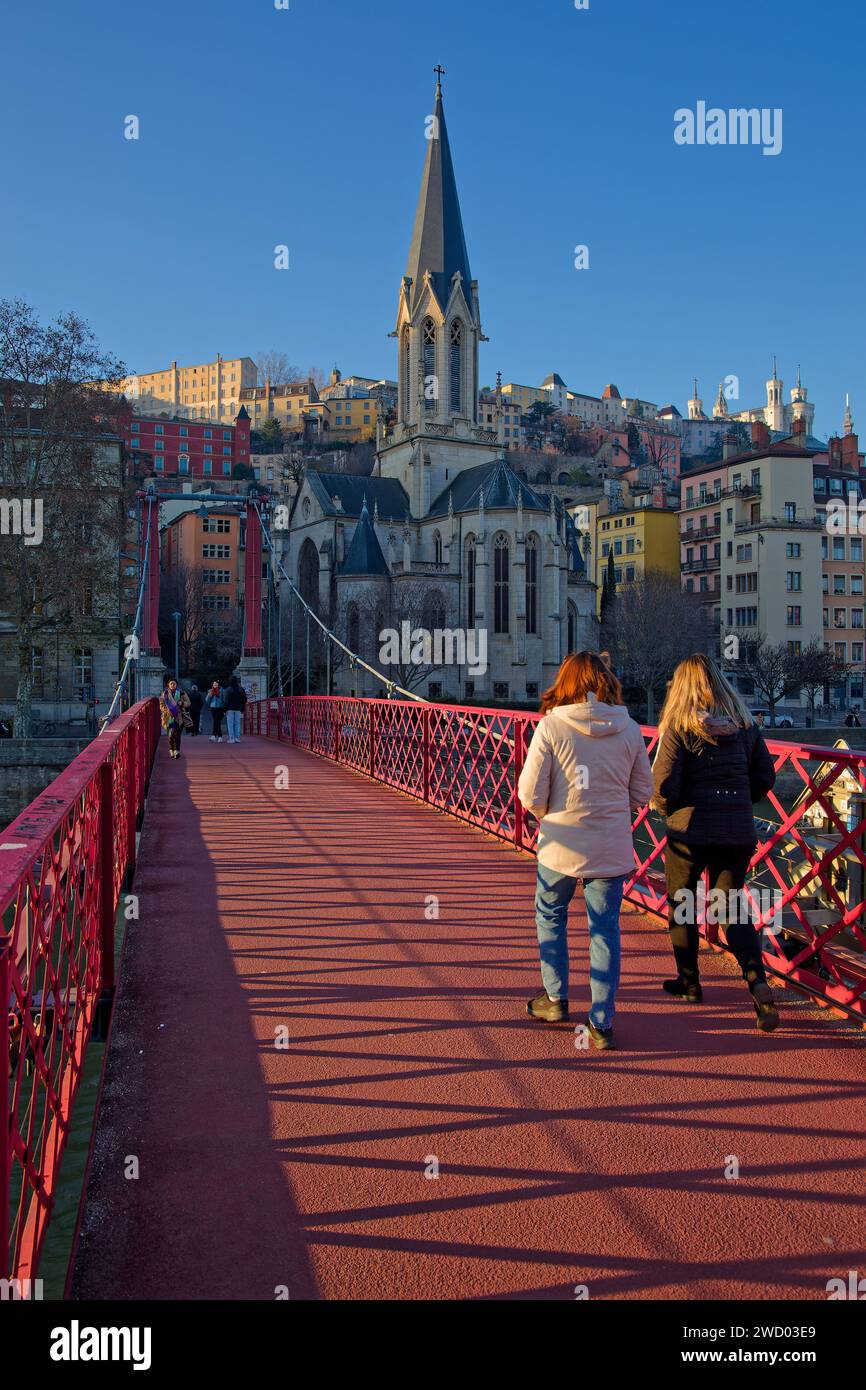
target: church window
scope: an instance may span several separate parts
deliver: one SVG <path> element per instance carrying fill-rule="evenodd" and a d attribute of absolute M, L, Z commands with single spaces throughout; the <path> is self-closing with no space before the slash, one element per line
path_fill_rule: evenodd
<path fill-rule="evenodd" d="M 403 364 L 401 387 L 402 391 L 401 414 L 404 418 L 409 415 L 410 379 L 410 333 L 408 327 L 403 330 L 402 342 Z"/>
<path fill-rule="evenodd" d="M 526 630 L 527 634 L 537 634 L 538 630 L 538 549 L 536 537 L 528 537 L 525 553 L 525 588 Z"/>
<path fill-rule="evenodd" d="M 359 644 L 360 619 L 358 605 L 352 601 L 348 606 L 347 613 L 347 641 L 350 648 L 354 652 L 358 652 Z"/>
<path fill-rule="evenodd" d="M 461 385 L 462 361 L 462 322 L 458 319 L 451 324 L 450 341 L 450 404 L 452 412 L 459 413 L 461 409 L 462 394 Z"/>
<path fill-rule="evenodd" d="M 467 625 L 470 630 L 474 628 L 476 612 L 476 555 L 474 538 L 470 537 L 467 542 L 466 563 L 467 593 Z"/>
<path fill-rule="evenodd" d="M 577 615 L 576 610 L 573 604 L 569 603 L 568 607 L 567 636 L 568 649 L 569 653 L 573 653 L 576 649 L 577 639 Z"/>
<path fill-rule="evenodd" d="M 494 543 L 494 632 L 498 634 L 507 634 L 509 630 L 510 602 L 510 583 L 509 566 L 510 550 L 507 536 L 499 532 Z"/>
<path fill-rule="evenodd" d="M 436 328 L 432 319 L 428 318 L 424 321 L 422 336 L 425 411 L 435 411 L 438 394 L 436 386 Z"/>
<path fill-rule="evenodd" d="M 443 544 L 440 532 L 437 530 L 434 534 L 434 560 L 437 567 L 443 565 Z"/>

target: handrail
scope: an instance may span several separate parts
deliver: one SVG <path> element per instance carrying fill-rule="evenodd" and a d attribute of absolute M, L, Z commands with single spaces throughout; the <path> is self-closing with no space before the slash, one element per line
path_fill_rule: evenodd
<path fill-rule="evenodd" d="M 59 1171 L 85 1055 L 95 1024 L 104 1025 L 114 992 L 116 915 L 123 887 L 131 879 L 136 857 L 136 830 L 142 815 L 159 734 L 158 702 L 151 697 L 136 704 L 94 740 L 0 835 L 0 1053 L 5 1060 L 6 1082 L 0 1091 L 0 1277 L 28 1281 L 36 1272 L 56 1194 Z"/>
<path fill-rule="evenodd" d="M 805 990 L 818 1002 L 866 1024 L 866 752 L 768 740 L 776 769 L 777 786 L 767 799 L 779 819 L 769 835 L 756 846 L 747 887 L 757 928 L 764 933 L 764 961 L 775 978 Z M 539 715 L 505 710 L 341 696 L 273 697 L 248 704 L 245 715 L 246 732 L 288 741 L 394 787 L 533 853 L 536 849 L 538 823 L 522 809 L 517 794 L 518 771 Z M 625 887 L 625 898 L 648 913 L 666 919 L 667 905 L 664 877 L 665 834 L 662 819 L 646 805 L 634 817 L 635 868 Z M 701 929 L 710 946 L 726 949 L 720 925 L 700 919 Z M 656 726 L 641 727 L 650 754 L 659 740 Z"/>

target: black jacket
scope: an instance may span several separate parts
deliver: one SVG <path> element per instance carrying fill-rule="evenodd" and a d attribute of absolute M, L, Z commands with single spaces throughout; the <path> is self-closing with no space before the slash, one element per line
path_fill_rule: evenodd
<path fill-rule="evenodd" d="M 247 696 L 243 687 L 229 685 L 225 690 L 225 707 L 228 710 L 239 711 L 244 711 L 247 701 Z"/>
<path fill-rule="evenodd" d="M 731 845 L 754 845 L 757 841 L 752 804 L 762 799 L 775 785 L 775 771 L 772 758 L 762 735 L 755 724 L 743 729 L 724 721 L 712 721 L 715 743 L 667 730 L 663 735 L 653 767 L 655 791 L 653 805 L 666 816 L 668 838 L 694 844 Z"/>

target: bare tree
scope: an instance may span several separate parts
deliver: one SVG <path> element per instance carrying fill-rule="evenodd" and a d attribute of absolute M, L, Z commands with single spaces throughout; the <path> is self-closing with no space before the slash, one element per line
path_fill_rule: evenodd
<path fill-rule="evenodd" d="M 17 631 L 17 686 L 14 729 L 21 738 L 30 735 L 35 641 L 49 630 L 70 639 L 84 631 L 120 638 L 120 554 L 126 519 L 126 483 L 117 438 L 121 397 L 94 383 L 117 384 L 126 373 L 122 362 L 99 348 L 87 323 L 71 312 L 46 325 L 40 323 L 32 307 L 20 299 L 0 301 L 0 500 L 4 522 L 0 545 L 0 607 Z M 24 534 L 26 515 L 41 517 L 39 533 Z"/>
<path fill-rule="evenodd" d="M 815 720 L 815 705 L 818 693 L 831 684 L 845 680 L 851 669 L 846 663 L 825 647 L 823 643 L 815 638 L 808 643 L 799 654 L 792 658 L 792 668 L 797 680 L 797 685 L 806 693 L 809 703 L 811 721 L 814 726 Z"/>
<path fill-rule="evenodd" d="M 256 356 L 255 361 L 258 373 L 259 385 L 263 387 L 268 380 L 271 385 L 280 385 L 300 379 L 300 369 L 289 361 L 286 353 L 278 350 L 260 351 Z"/>
<path fill-rule="evenodd" d="M 757 633 L 747 639 L 737 636 L 739 654 L 732 664 L 743 674 L 752 680 L 756 696 L 769 708 L 771 726 L 775 727 L 776 719 L 775 714 L 777 703 L 798 689 L 803 682 L 803 678 L 798 671 L 796 658 L 792 656 L 786 642 L 769 643 L 764 633 Z"/>
<path fill-rule="evenodd" d="M 205 631 L 205 615 L 202 570 L 185 562 L 179 562 L 163 578 L 160 591 L 159 632 L 164 649 L 171 653 L 169 668 L 173 668 L 173 658 L 175 631 L 174 612 L 179 613 L 178 630 L 179 661 L 186 672 L 191 671 L 197 650 Z M 180 678 L 180 671 L 174 674 Z"/>
<path fill-rule="evenodd" d="M 603 619 L 601 635 L 602 646 L 609 650 L 620 674 L 643 690 L 647 701 L 647 721 L 653 723 L 655 702 L 680 660 L 696 651 L 706 651 L 709 643 L 709 632 L 702 607 L 683 591 L 677 578 L 664 572 L 649 570 L 643 577 L 622 586 L 608 602 Z"/>

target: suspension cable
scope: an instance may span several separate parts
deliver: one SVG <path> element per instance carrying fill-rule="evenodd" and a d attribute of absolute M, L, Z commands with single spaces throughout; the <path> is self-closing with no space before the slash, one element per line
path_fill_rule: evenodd
<path fill-rule="evenodd" d="M 145 590 L 148 578 L 151 542 L 151 526 L 154 510 L 158 508 L 158 503 L 155 499 L 148 502 L 148 512 L 143 561 L 135 617 L 129 647 L 121 673 L 116 685 L 114 695 L 107 714 L 102 718 L 100 732 L 104 732 L 117 716 L 119 703 L 126 692 L 130 672 L 136 664 L 142 623 Z"/>

